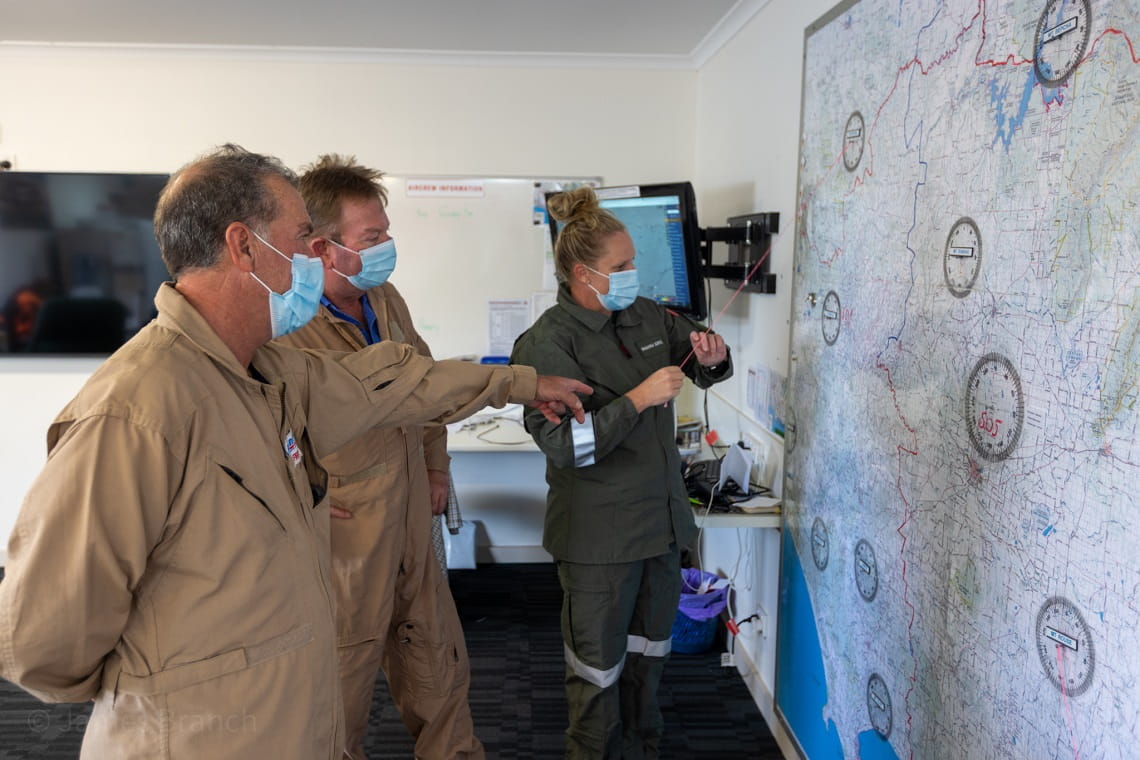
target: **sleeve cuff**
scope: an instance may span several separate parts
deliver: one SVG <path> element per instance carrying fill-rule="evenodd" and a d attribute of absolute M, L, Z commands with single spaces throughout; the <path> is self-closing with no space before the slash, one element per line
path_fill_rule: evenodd
<path fill-rule="evenodd" d="M 534 401 L 537 391 L 537 372 L 533 367 L 522 365 L 511 365 L 514 376 L 509 398 L 510 403 L 529 403 Z"/>

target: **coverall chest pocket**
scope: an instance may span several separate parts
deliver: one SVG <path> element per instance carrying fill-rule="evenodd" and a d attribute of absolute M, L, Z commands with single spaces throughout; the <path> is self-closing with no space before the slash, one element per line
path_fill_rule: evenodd
<path fill-rule="evenodd" d="M 218 482 L 219 496 L 230 508 L 226 510 L 237 520 L 243 524 L 248 525 L 270 538 L 280 538 L 287 533 L 285 525 L 263 496 L 253 489 L 243 476 L 233 468 L 219 462 L 214 462 L 218 472 L 217 478 Z"/>
<path fill-rule="evenodd" d="M 672 364 L 669 343 L 663 339 L 642 338 L 635 343 L 634 352 L 649 369 L 653 371 Z"/>

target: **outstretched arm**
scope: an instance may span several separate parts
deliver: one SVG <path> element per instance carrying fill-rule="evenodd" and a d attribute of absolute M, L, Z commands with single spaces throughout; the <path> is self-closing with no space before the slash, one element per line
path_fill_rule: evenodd
<path fill-rule="evenodd" d="M 534 402 L 527 404 L 539 410 L 548 421 L 555 425 L 559 424 L 563 415 L 569 410 L 579 424 L 585 421 L 583 405 L 576 394 L 590 395 L 594 392 L 591 387 L 579 381 L 564 377 L 539 374 Z"/>

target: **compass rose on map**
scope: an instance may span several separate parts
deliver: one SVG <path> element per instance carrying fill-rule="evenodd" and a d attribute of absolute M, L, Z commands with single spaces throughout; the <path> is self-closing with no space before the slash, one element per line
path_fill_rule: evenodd
<path fill-rule="evenodd" d="M 1009 359 L 997 353 L 989 353 L 978 360 L 969 377 L 965 397 L 965 416 L 971 444 L 981 457 L 989 461 L 999 461 L 1008 457 L 1016 446 L 1021 433 L 1024 419 L 1024 396 L 1020 378 Z"/>
<path fill-rule="evenodd" d="M 947 287 L 952 295 L 958 298 L 963 298 L 971 292 L 980 270 L 982 247 L 980 234 L 975 221 L 967 217 L 961 217 L 952 227 L 946 242 L 944 254 L 944 276 Z"/>
<path fill-rule="evenodd" d="M 1039 82 L 1046 87 L 1055 87 L 1065 82 L 1079 64 L 1085 53 L 1090 37 L 1090 23 L 1091 13 L 1089 0 L 1049 0 L 1037 24 L 1034 45 L 1034 71 Z"/>
<path fill-rule="evenodd" d="M 841 312 L 840 300 L 835 291 L 829 291 L 825 297 L 822 309 L 822 334 L 827 345 L 833 345 L 836 341 L 840 332 Z"/>
<path fill-rule="evenodd" d="M 863 117 L 859 111 L 855 111 L 849 117 L 844 128 L 843 153 L 843 160 L 845 168 L 849 171 L 854 171 L 860 162 L 863 153 L 865 141 L 865 129 Z"/>
<path fill-rule="evenodd" d="M 877 673 L 873 673 L 868 680 L 866 690 L 866 698 L 869 717 L 873 728 L 884 740 L 889 739 L 893 722 L 891 696 L 885 682 Z"/>
<path fill-rule="evenodd" d="M 1047 599 L 1037 615 L 1035 631 L 1036 644 L 1042 666 L 1051 683 L 1065 695 L 1075 697 L 1084 693 L 1091 685 L 1095 664 L 1095 658 L 1090 629 L 1078 609 L 1067 599 L 1056 596 Z"/>
<path fill-rule="evenodd" d="M 785 430 L 784 437 L 786 450 L 784 454 L 790 454 L 795 451 L 797 440 L 796 416 L 793 407 L 789 403 L 785 416 Z"/>
<path fill-rule="evenodd" d="M 810 539 L 811 541 L 811 549 L 813 561 L 817 568 L 822 571 L 827 567 L 829 559 L 829 538 L 828 531 L 825 524 L 818 516 L 813 522 Z"/>
<path fill-rule="evenodd" d="M 867 602 L 873 601 L 877 593 L 878 587 L 878 570 L 874 551 L 870 544 L 864 539 L 860 539 L 855 548 L 854 571 L 856 584 L 860 595 Z"/>

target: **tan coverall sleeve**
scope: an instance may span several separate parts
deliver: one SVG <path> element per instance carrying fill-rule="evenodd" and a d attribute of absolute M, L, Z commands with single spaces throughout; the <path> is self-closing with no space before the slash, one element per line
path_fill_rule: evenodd
<path fill-rule="evenodd" d="M 49 433 L 49 459 L 27 495 L 9 540 L 9 559 L 4 580 L 0 584 L 0 674 L 46 702 L 81 702 L 96 696 L 105 658 L 119 641 L 131 609 L 133 594 L 143 575 L 150 552 L 159 542 L 172 497 L 171 490 L 181 480 L 182 466 L 159 433 L 118 417 L 97 415 L 70 424 L 56 423 Z"/>
<path fill-rule="evenodd" d="M 537 375 L 533 368 L 520 366 L 488 366 L 453 360 L 435 361 L 421 355 L 410 345 L 385 340 L 355 352 L 343 354 L 324 351 L 305 351 L 309 363 L 306 400 L 310 435 L 320 457 L 330 454 L 373 426 L 392 427 L 413 424 L 444 424 L 465 418 L 489 405 L 499 407 L 509 403 L 526 403 L 534 400 L 537 389 Z"/>
<path fill-rule="evenodd" d="M 424 432 L 424 447 L 425 461 L 427 469 L 439 471 L 445 473 L 449 471 L 450 457 L 447 452 L 447 429 L 444 425 L 427 426 Z M 410 341 L 420 355 L 433 359 L 431 349 L 415 329 L 406 305 L 397 292 L 401 317 L 405 322 L 405 331 L 410 333 Z"/>

